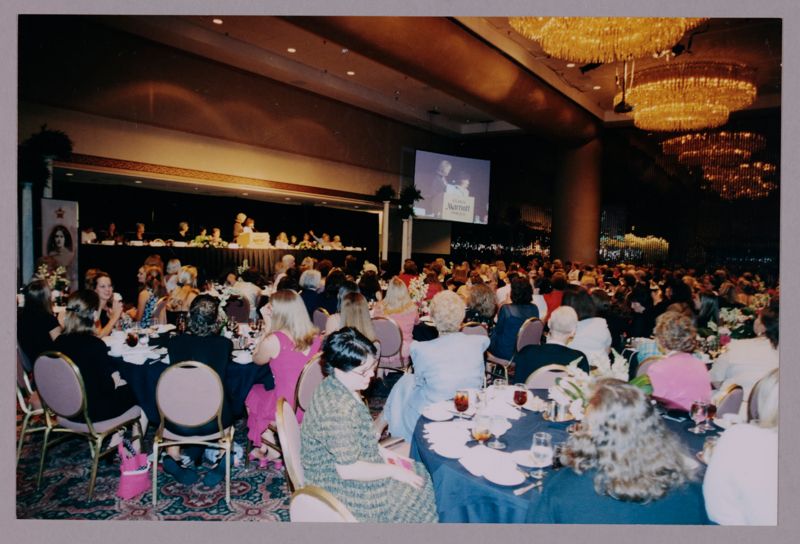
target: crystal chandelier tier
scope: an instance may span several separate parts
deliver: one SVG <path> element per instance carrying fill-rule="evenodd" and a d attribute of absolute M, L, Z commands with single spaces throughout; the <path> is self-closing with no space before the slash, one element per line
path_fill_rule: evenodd
<path fill-rule="evenodd" d="M 760 134 L 742 131 L 736 132 L 726 131 L 714 132 L 692 133 L 670 138 L 662 142 L 662 151 L 666 154 L 675 156 L 679 162 L 689 167 L 728 166 L 735 166 L 749 161 L 754 154 L 763 150 L 766 145 L 766 139 Z"/>

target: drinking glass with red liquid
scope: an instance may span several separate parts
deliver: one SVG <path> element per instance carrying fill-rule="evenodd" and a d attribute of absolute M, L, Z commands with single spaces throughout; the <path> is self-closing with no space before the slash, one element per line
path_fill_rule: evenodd
<path fill-rule="evenodd" d="M 528 396 L 528 391 L 524 384 L 520 383 L 514 385 L 514 390 L 513 399 L 515 404 L 519 407 L 521 407 L 526 404 Z"/>
<path fill-rule="evenodd" d="M 463 390 L 459 390 L 455 392 L 454 400 L 454 404 L 456 409 L 459 413 L 459 417 L 464 418 L 463 414 L 469 407 L 469 391 Z"/>
<path fill-rule="evenodd" d="M 703 429 L 707 431 L 713 431 L 716 429 L 711 425 L 716 415 L 717 409 L 716 405 L 709 403 L 706 408 L 706 418 L 703 424 Z"/>

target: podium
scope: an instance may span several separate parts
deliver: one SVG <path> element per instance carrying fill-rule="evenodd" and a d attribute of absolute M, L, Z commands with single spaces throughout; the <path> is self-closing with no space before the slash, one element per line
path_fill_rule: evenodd
<path fill-rule="evenodd" d="M 474 218 L 475 198 L 470 196 L 464 196 L 453 193 L 444 193 L 442 197 L 441 218 L 447 220 L 472 223 Z"/>
<path fill-rule="evenodd" d="M 237 242 L 240 247 L 247 248 L 271 248 L 269 240 L 270 240 L 269 233 L 263 232 L 254 232 L 250 233 L 243 233 L 238 236 Z"/>

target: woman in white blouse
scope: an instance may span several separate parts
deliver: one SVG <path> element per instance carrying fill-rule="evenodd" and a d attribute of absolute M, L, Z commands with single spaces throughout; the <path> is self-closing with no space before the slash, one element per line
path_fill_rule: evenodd
<path fill-rule="evenodd" d="M 779 382 L 779 372 L 776 368 L 755 385 L 751 402 L 758 408 L 759 420 L 753 420 L 746 424 L 734 425 L 724 432 L 714 448 L 704 480 L 703 489 L 707 513 L 711 520 L 722 525 L 777 525 L 777 513 Z"/>

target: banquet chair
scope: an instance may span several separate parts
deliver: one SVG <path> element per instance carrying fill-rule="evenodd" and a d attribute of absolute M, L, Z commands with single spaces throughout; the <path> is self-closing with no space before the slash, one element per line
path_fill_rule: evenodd
<path fill-rule="evenodd" d="M 225 464 L 225 500 L 230 508 L 230 480 L 231 454 L 234 435 L 234 425 L 224 428 L 222 422 L 223 386 L 219 375 L 208 365 L 194 361 L 184 361 L 170 366 L 161 374 L 156 387 L 156 403 L 161 420 L 153 440 L 153 453 L 154 465 L 152 475 L 152 497 L 153 507 L 157 505 L 157 485 L 159 449 L 171 446 L 191 444 L 217 448 L 224 450 Z M 212 422 L 216 422 L 216 431 L 205 435 L 186 435 L 171 431 L 166 426 L 166 422 L 187 427 L 196 427 Z"/>
<path fill-rule="evenodd" d="M 651 356 L 646 358 L 639 363 L 636 373 L 636 377 L 641 376 L 646 374 L 650 366 L 662 358 L 662 357 L 657 355 L 655 356 Z"/>
<path fill-rule="evenodd" d="M 524 321 L 517 332 L 517 336 L 515 345 L 515 349 L 511 359 L 503 359 L 487 351 L 486 356 L 486 376 L 492 379 L 501 377 L 508 381 L 509 370 L 513 364 L 514 357 L 523 348 L 529 345 L 540 345 L 544 324 L 541 320 L 535 317 L 531 317 Z M 502 369 L 502 373 L 498 372 L 497 368 L 498 366 Z"/>
<path fill-rule="evenodd" d="M 47 427 L 43 426 L 28 428 L 31 418 L 40 417 L 44 415 L 44 411 L 38 393 L 34 391 L 24 364 L 24 360 L 27 359 L 19 345 L 17 345 L 17 398 L 19 407 L 24 415 L 17 448 L 16 461 L 18 463 L 26 434 L 42 431 Z"/>
<path fill-rule="evenodd" d="M 323 371 L 320 361 L 322 353 L 318 352 L 305 364 L 296 384 L 295 391 L 294 406 L 304 411 L 308 409 L 314 392 L 321 383 L 325 377 Z"/>
<path fill-rule="evenodd" d="M 156 304 L 155 308 L 153 312 L 152 325 L 162 325 L 167 323 L 167 313 L 166 308 L 168 296 L 164 296 L 159 299 Z"/>
<path fill-rule="evenodd" d="M 34 364 L 34 377 L 37 389 L 44 408 L 45 424 L 44 435 L 36 488 L 40 487 L 48 447 L 70 436 L 81 436 L 87 439 L 93 461 L 88 491 L 89 499 L 93 496 L 99 460 L 103 457 L 116 451 L 116 447 L 101 448 L 105 439 L 130 425 L 137 432 L 131 437 L 141 439 L 143 435 L 139 420 L 141 413 L 140 407 L 135 406 L 115 418 L 99 421 L 92 421 L 88 414 L 88 407 L 84 382 L 79 369 L 68 357 L 58 352 L 49 351 L 39 356 Z M 50 433 L 64 433 L 63 437 L 50 443 Z"/>
<path fill-rule="evenodd" d="M 276 417 L 277 433 L 282 449 L 283 460 L 289 485 L 290 492 L 301 488 L 305 485 L 304 473 L 300 455 L 300 425 L 296 418 L 295 412 L 287 400 L 282 397 L 278 399 L 276 410 Z"/>
<path fill-rule="evenodd" d="M 330 314 L 325 308 L 320 307 L 315 309 L 312 315 L 312 322 L 316 328 L 318 328 L 323 334 L 325 330 L 328 318 Z"/>
<path fill-rule="evenodd" d="M 380 347 L 378 366 L 379 372 L 382 370 L 387 370 L 404 372 L 408 370 L 407 365 L 403 364 L 401 353 L 403 342 L 403 334 L 398 324 L 390 318 L 386 317 L 373 317 L 372 322 Z M 394 362 L 395 360 L 399 362 L 399 366 L 390 366 L 384 362 Z"/>
<path fill-rule="evenodd" d="M 339 522 L 356 523 L 357 521 L 347 507 L 326 490 L 315 486 L 306 486 L 293 492 L 290 500 L 289 513 L 291 522 Z"/>
<path fill-rule="evenodd" d="M 547 389 L 555 384 L 556 378 L 562 377 L 570 375 L 565 365 L 555 364 L 550 364 L 539 368 L 529 375 L 525 382 L 525 386 L 529 389 Z"/>
<path fill-rule="evenodd" d="M 226 315 L 240 323 L 248 323 L 250 316 L 250 303 L 245 297 L 235 297 L 231 296 L 228 300 L 224 308 Z"/>
<path fill-rule="evenodd" d="M 717 411 L 716 412 L 716 417 L 720 417 L 727 413 L 738 414 L 742 406 L 744 392 L 741 386 L 735 384 L 731 384 L 721 392 L 716 400 Z"/>
<path fill-rule="evenodd" d="M 478 322 L 468 322 L 462 324 L 459 329 L 461 333 L 472 335 L 479 335 L 488 336 L 488 331 L 486 325 L 482 323 Z"/>

